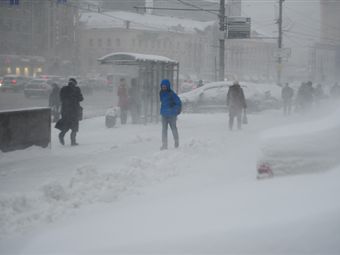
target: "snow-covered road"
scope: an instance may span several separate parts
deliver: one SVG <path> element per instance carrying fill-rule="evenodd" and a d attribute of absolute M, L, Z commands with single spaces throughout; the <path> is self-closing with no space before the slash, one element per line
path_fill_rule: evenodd
<path fill-rule="evenodd" d="M 227 131 L 227 114 L 184 114 L 179 117 L 178 123 L 181 144 L 178 150 L 159 151 L 161 124 L 119 126 L 113 129 L 105 129 L 103 117 L 82 121 L 78 139 L 81 146 L 75 147 L 58 145 L 57 134 L 53 129 L 51 150 L 37 148 L 0 154 L 0 254 L 165 254 L 216 254 L 340 254 L 340 201 L 337 196 L 340 190 L 338 183 L 340 176 L 340 168 L 316 174 L 288 176 L 258 181 L 256 177 L 256 165 L 260 133 L 267 128 L 304 121 L 298 114 L 285 119 L 279 111 L 270 111 L 256 115 L 249 115 L 249 124 L 240 131 Z M 171 132 L 169 138 L 172 143 Z"/>

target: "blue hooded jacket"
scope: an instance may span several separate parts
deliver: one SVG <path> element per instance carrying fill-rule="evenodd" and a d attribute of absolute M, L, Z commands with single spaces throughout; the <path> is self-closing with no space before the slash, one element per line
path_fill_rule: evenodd
<path fill-rule="evenodd" d="M 181 109 L 181 104 L 182 104 L 180 99 L 175 92 L 171 90 L 171 85 L 169 79 L 165 79 L 161 82 L 160 86 L 162 89 L 162 85 L 166 85 L 167 89 L 168 90 L 164 91 L 161 89 L 160 94 L 160 99 L 161 103 L 160 114 L 165 117 L 169 117 L 176 116 L 180 113 Z"/>

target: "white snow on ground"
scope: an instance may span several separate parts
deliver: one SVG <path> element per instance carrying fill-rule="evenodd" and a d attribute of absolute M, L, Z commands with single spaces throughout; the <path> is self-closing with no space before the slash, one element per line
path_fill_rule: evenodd
<path fill-rule="evenodd" d="M 172 148 L 167 151 L 159 151 L 161 128 L 160 124 L 118 126 L 112 129 L 105 128 L 103 117 L 84 120 L 81 124 L 78 139 L 80 146 L 76 147 L 58 145 L 57 132 L 53 129 L 51 149 L 31 148 L 26 150 L 0 154 L 0 254 L 165 254 L 311 254 L 340 254 L 340 208 L 339 191 L 340 166 L 336 166 L 331 170 L 305 175 L 293 175 L 263 180 L 256 180 L 256 165 L 263 135 L 267 128 L 282 127 L 287 124 L 309 122 L 320 114 L 293 115 L 285 118 L 280 111 L 270 111 L 255 115 L 249 115 L 249 124 L 240 131 L 227 131 L 227 114 L 182 114 L 178 121 L 181 145 L 177 150 Z M 294 126 L 288 126 L 285 132 L 293 133 Z M 336 115 L 327 119 L 335 124 Z M 301 157 L 300 160 L 308 161 L 309 157 Z M 330 125 L 324 123 L 326 131 Z M 173 140 L 169 132 L 170 145 Z"/>
<path fill-rule="evenodd" d="M 265 164 L 269 165 L 275 175 L 297 174 L 324 171 L 340 165 L 340 159 L 339 155 L 340 147 L 340 120 L 339 116 L 340 112 L 339 110 L 333 113 L 330 113 L 326 116 L 315 120 L 297 124 L 293 124 L 286 126 L 267 130 L 262 134 L 261 141 L 261 151 L 259 155 L 258 164 Z"/>

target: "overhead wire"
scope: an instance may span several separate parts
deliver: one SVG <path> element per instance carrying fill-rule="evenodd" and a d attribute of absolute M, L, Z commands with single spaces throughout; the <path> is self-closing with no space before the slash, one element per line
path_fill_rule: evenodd
<path fill-rule="evenodd" d="M 67 2 L 65 3 L 61 3 L 69 7 L 76 8 L 80 10 L 87 11 L 87 12 L 89 11 L 93 13 L 97 13 L 97 14 L 111 18 L 115 20 L 124 21 L 124 22 L 128 20 L 127 19 L 121 18 L 114 15 L 108 13 L 104 11 L 98 11 L 90 10 L 87 8 Z M 159 29 L 159 27 L 154 26 L 150 25 L 146 25 L 145 23 L 138 22 L 129 20 L 130 22 L 135 24 L 142 25 L 145 27 L 147 27 L 153 29 Z M 179 32 L 177 31 L 171 31 L 174 32 Z M 98 5 L 97 7 L 99 7 Z"/>

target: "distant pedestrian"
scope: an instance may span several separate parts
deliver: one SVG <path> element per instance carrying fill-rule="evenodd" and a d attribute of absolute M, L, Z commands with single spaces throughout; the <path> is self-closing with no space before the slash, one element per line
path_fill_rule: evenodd
<path fill-rule="evenodd" d="M 198 88 L 203 86 L 204 84 L 202 80 L 199 80 L 197 87 Z"/>
<path fill-rule="evenodd" d="M 292 101 L 294 93 L 294 92 L 293 88 L 289 87 L 289 83 L 285 83 L 287 84 L 282 88 L 281 93 L 281 97 L 283 101 L 283 111 L 284 115 L 290 115 L 291 113 Z"/>
<path fill-rule="evenodd" d="M 162 117 L 162 145 L 161 150 L 164 150 L 168 148 L 168 134 L 167 136 L 168 129 L 168 125 L 170 126 L 173 135 L 175 148 L 179 148 L 179 138 L 178 131 L 176 123 L 178 114 L 180 114 L 182 105 L 180 98 L 177 95 L 171 88 L 170 80 L 164 79 L 161 83 L 160 97 L 161 105 L 160 109 L 160 113 Z"/>
<path fill-rule="evenodd" d="M 247 106 L 243 90 L 239 84 L 236 80 L 231 87 L 230 85 L 227 95 L 226 102 L 229 109 L 229 129 L 232 130 L 233 128 L 233 124 L 235 116 L 237 119 L 237 126 L 239 130 L 241 129 L 242 121 L 242 110 L 245 110 Z"/>
<path fill-rule="evenodd" d="M 52 86 L 52 90 L 49 96 L 49 107 L 51 108 L 51 112 L 53 120 L 53 122 L 57 122 L 60 118 L 60 98 L 59 93 L 60 95 L 60 90 L 57 84 L 53 82 Z"/>
<path fill-rule="evenodd" d="M 340 98 L 340 85 L 337 83 L 335 83 L 330 90 L 330 95 L 332 99 L 336 99 Z"/>
<path fill-rule="evenodd" d="M 300 112 L 305 112 L 311 110 L 314 102 L 314 90 L 313 85 L 311 81 L 307 81 L 309 82 L 303 82 L 299 88 L 297 94 L 296 101 L 297 99 L 297 108 L 302 111 Z"/>
<path fill-rule="evenodd" d="M 120 108 L 120 114 L 121 124 L 123 124 L 123 125 L 127 123 L 127 117 L 129 105 L 128 92 L 127 86 L 125 78 L 121 78 L 119 84 L 117 93 L 119 100 L 118 105 Z"/>
<path fill-rule="evenodd" d="M 137 85 L 137 81 L 134 77 L 131 81 L 131 86 L 129 90 L 129 104 L 132 122 L 134 124 L 140 123 L 141 105 L 141 94 L 139 89 Z"/>
<path fill-rule="evenodd" d="M 321 101 L 326 98 L 326 97 L 321 84 L 319 83 L 314 90 L 314 100 L 316 105 L 319 106 Z"/>
<path fill-rule="evenodd" d="M 72 146 L 79 145 L 76 141 L 76 135 L 79 130 L 79 122 L 81 110 L 80 102 L 83 101 L 83 96 L 80 89 L 77 85 L 77 81 L 73 78 L 70 78 L 67 86 L 62 87 L 60 91 L 61 111 L 62 118 L 57 122 L 56 127 L 62 131 L 59 134 L 59 140 L 62 145 L 65 145 L 64 138 L 65 134 L 71 129 L 71 133 L 70 137 Z"/>

